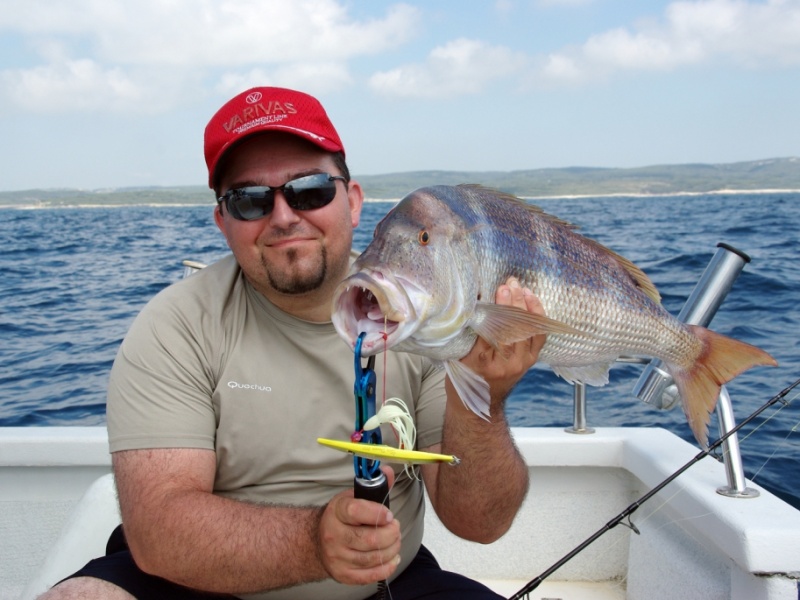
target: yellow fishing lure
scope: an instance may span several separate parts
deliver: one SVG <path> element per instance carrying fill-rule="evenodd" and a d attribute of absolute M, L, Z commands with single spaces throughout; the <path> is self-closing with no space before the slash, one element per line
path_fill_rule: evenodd
<path fill-rule="evenodd" d="M 458 465 L 461 461 L 455 456 L 412 450 L 400 449 L 385 445 L 359 443 L 347 441 L 333 440 L 322 438 L 316 438 L 319 444 L 344 452 L 348 452 L 364 458 L 389 462 L 408 464 L 420 464 L 443 463 Z"/>

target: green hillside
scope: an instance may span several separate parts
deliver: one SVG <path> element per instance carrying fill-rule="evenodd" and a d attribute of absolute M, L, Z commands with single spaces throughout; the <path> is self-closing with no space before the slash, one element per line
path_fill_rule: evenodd
<path fill-rule="evenodd" d="M 354 175 L 363 186 L 369 199 L 399 199 L 416 188 L 438 184 L 479 183 L 524 197 L 548 197 L 582 195 L 703 193 L 725 190 L 800 190 L 800 157 L 722 164 L 693 164 L 652 166 L 626 169 L 577 167 L 499 172 L 420 171 L 374 175 Z M 0 192 L 0 206 L 12 207 L 35 206 L 116 205 L 145 204 L 212 204 L 214 194 L 203 186 L 192 186 L 127 188 L 94 190 L 57 189 Z"/>

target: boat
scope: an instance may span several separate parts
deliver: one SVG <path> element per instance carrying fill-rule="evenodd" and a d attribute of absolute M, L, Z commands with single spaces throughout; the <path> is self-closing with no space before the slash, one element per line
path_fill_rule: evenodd
<path fill-rule="evenodd" d="M 747 481 L 752 497 L 730 497 L 716 491 L 726 480 L 725 467 L 715 460 L 699 461 L 640 508 L 631 516 L 631 527 L 617 526 L 546 579 L 529 597 L 585 600 L 662 599 L 797 600 L 800 574 L 800 512 L 761 487 Z M 448 533 L 428 507 L 424 541 L 445 568 L 477 578 L 508 598 L 697 454 L 697 448 L 662 428 L 596 428 L 592 434 L 577 435 L 559 428 L 527 428 L 513 428 L 513 436 L 530 469 L 531 489 L 508 534 L 490 546 L 466 542 Z M 108 535 L 120 520 L 104 427 L 0 427 L 0 565 L 0 600 L 30 600 L 95 556 L 103 554 Z"/>
<path fill-rule="evenodd" d="M 585 421 L 585 389 L 576 385 L 573 427 L 512 427 L 513 437 L 530 470 L 530 490 L 509 532 L 488 546 L 469 542 L 450 535 L 427 505 L 424 541 L 445 568 L 478 579 L 507 598 L 591 600 L 798 600 L 800 573 L 800 511 L 742 475 L 735 426 L 730 427 L 730 400 L 723 388 L 718 409 L 725 461 L 716 461 L 668 430 L 654 427 L 588 427 Z M 120 521 L 105 427 L 0 427 L 0 600 L 30 600 L 104 551 L 108 535 Z M 708 319 L 696 307 L 719 306 L 743 256 L 722 245 L 681 315 L 688 323 Z M 656 364 L 649 364 L 637 389 L 655 404 L 668 397 L 669 386 Z"/>

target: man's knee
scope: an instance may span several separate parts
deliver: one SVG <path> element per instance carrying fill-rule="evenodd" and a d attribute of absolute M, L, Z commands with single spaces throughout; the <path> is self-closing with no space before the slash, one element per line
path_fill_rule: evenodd
<path fill-rule="evenodd" d="M 75 600 L 82 599 L 89 600 L 93 599 L 116 600 L 136 600 L 132 595 L 113 584 L 103 580 L 92 577 L 76 577 L 62 582 L 52 588 L 44 594 L 39 596 L 38 600 Z"/>

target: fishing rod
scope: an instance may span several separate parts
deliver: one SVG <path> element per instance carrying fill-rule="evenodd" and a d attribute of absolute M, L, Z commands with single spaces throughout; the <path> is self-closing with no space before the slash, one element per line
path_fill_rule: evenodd
<path fill-rule="evenodd" d="M 698 454 L 640 498 L 635 501 L 578 546 L 512 596 L 509 600 L 529 600 L 529 594 L 534 590 L 547 578 L 603 535 L 620 524 L 630 528 L 635 534 L 640 534 L 638 528 L 631 522 L 630 517 L 637 509 L 692 466 L 721 446 L 723 442 L 757 417 L 768 408 L 779 402 L 785 407 L 789 406 L 791 401 L 784 398 L 800 384 L 799 378 L 790 385 L 767 401 L 736 426 L 722 436 L 710 446 Z M 628 523 L 622 523 L 626 518 Z"/>

